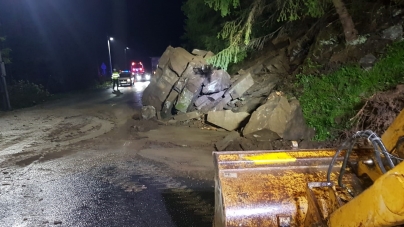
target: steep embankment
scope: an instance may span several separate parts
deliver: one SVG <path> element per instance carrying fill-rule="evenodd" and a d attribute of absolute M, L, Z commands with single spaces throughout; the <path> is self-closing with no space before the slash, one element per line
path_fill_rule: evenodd
<path fill-rule="evenodd" d="M 404 106 L 402 87 L 395 87 L 404 81 L 404 44 L 402 40 L 403 30 L 403 10 L 398 8 L 378 6 L 372 15 L 367 14 L 375 7 L 370 4 L 362 8 L 365 15 L 357 15 L 355 19 L 360 36 L 355 45 L 346 45 L 337 20 L 318 23 L 307 29 L 296 28 L 295 32 L 300 34 L 296 39 L 294 34 L 278 36 L 262 50 L 254 54 L 244 62 L 233 67 L 234 72 L 243 67 L 257 71 L 270 60 L 274 61 L 277 56 L 285 54 L 287 56 L 276 61 L 276 69 L 285 69 L 285 73 L 280 74 L 273 69 L 266 67 L 270 74 L 276 73 L 281 80 L 274 89 L 285 93 L 287 97 L 295 96 L 300 102 L 307 123 L 316 130 L 315 140 L 332 140 L 349 136 L 354 131 L 366 129 L 370 129 L 381 135 Z M 371 23 L 367 23 L 370 16 L 372 18 Z"/>

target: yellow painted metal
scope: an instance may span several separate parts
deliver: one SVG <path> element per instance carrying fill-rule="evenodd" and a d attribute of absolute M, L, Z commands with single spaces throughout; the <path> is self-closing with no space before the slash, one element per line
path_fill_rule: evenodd
<path fill-rule="evenodd" d="M 215 178 L 215 214 L 214 227 L 257 226 L 299 226 L 303 227 L 350 226 L 395 226 L 403 223 L 404 207 L 404 165 L 401 164 L 384 175 L 376 165 L 372 166 L 363 162 L 373 157 L 373 150 L 355 150 L 351 156 L 349 163 L 357 163 L 352 168 L 348 169 L 343 178 L 343 183 L 358 196 L 354 200 L 346 191 L 325 182 L 328 167 L 336 151 L 335 149 L 323 150 L 266 151 L 214 152 Z M 404 135 L 404 109 L 381 138 L 389 152 L 394 147 L 398 138 Z M 331 181 L 336 183 L 344 153 L 342 151 L 332 169 Z M 363 192 L 368 186 L 360 177 L 366 174 L 374 182 L 373 186 Z"/>
<path fill-rule="evenodd" d="M 396 226 L 404 224 L 404 162 L 403 162 L 376 180 L 373 185 L 351 201 L 334 212 L 331 216 L 329 224 L 330 227 L 355 227 L 362 226 L 371 227 L 392 226 Z"/>
<path fill-rule="evenodd" d="M 388 151 L 391 151 L 396 144 L 397 140 L 398 142 L 399 137 L 404 135 L 404 110 L 402 110 L 398 116 L 397 116 L 393 122 L 382 136 L 381 138 L 384 144 Z"/>
<path fill-rule="evenodd" d="M 358 176 L 362 176 L 367 175 L 372 181 L 376 181 L 379 177 L 383 175 L 382 171 L 380 169 L 377 165 L 370 166 L 366 164 L 361 161 L 359 161 L 358 164 L 358 170 L 357 172 Z"/>
<path fill-rule="evenodd" d="M 214 156 L 216 172 L 215 183 L 215 227 L 225 226 L 229 227 L 236 226 L 304 226 L 309 204 L 307 197 L 307 182 L 325 181 L 328 167 L 335 150 L 301 150 L 299 151 L 274 151 L 214 152 Z M 323 217 L 328 217 L 335 206 L 321 192 L 313 188 L 313 194 L 318 195 L 319 206 L 323 211 Z M 343 181 L 357 192 L 362 190 L 359 180 L 355 174 L 347 172 Z M 336 165 L 331 177 L 335 182 L 341 163 L 342 155 Z M 286 158 L 288 162 L 273 162 L 280 157 Z M 348 197 L 341 194 L 340 197 Z"/>

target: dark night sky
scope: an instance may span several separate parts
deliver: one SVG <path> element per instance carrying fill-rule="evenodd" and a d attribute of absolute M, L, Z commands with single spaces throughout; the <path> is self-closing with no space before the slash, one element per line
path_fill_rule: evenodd
<path fill-rule="evenodd" d="M 11 54 L 13 63 L 7 66 L 9 79 L 27 79 L 41 84 L 58 83 L 65 85 L 65 90 L 79 88 L 82 82 L 94 78 L 97 74 L 97 67 L 103 62 L 108 65 L 108 56 L 107 35 L 116 38 L 111 44 L 113 62 L 120 68 L 124 68 L 123 63 L 125 56 L 124 47 L 128 46 L 131 49 L 127 52 L 128 60 L 144 61 L 146 69 L 150 69 L 150 57 L 160 56 L 168 45 L 180 46 L 181 42 L 180 37 L 183 33 L 184 17 L 181 10 L 182 0 L 171 1 L 163 0 L 12 0 L 0 0 L 0 36 L 7 35 L 7 41 L 3 46 L 9 47 L 13 50 Z"/>

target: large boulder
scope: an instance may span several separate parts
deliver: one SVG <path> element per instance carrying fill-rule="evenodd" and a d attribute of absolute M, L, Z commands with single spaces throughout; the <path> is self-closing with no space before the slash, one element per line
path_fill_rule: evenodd
<path fill-rule="evenodd" d="M 258 108 L 252 115 L 249 121 L 243 130 L 243 134 L 246 135 L 265 129 L 268 129 L 268 131 L 275 132 L 282 139 L 287 124 L 290 119 L 291 111 L 291 107 L 285 97 L 277 95 L 276 93 L 272 93 L 268 98 L 267 102 L 263 105 Z"/>
<path fill-rule="evenodd" d="M 237 129 L 241 127 L 241 123 L 245 121 L 248 117 L 251 114 L 245 113 L 235 113 L 230 110 L 225 110 L 227 111 L 212 111 L 208 112 L 207 120 L 208 122 L 230 131 L 236 130 Z"/>
<path fill-rule="evenodd" d="M 250 119 L 243 131 L 243 135 L 247 138 L 255 138 L 259 141 L 272 141 L 281 138 L 294 141 L 301 140 L 310 140 L 315 134 L 314 130 L 308 127 L 303 116 L 303 113 L 300 104 L 297 99 L 292 98 L 290 102 L 284 97 L 275 92 L 268 97 L 267 102 L 261 106 L 252 114 Z"/>
<path fill-rule="evenodd" d="M 154 106 L 157 112 L 158 117 L 166 118 L 172 116 L 174 104 L 178 109 L 180 111 L 186 113 L 192 107 L 202 88 L 202 84 L 205 78 L 204 75 L 200 75 L 195 72 L 195 68 L 203 66 L 207 63 L 202 56 L 195 56 L 189 53 L 184 48 L 174 48 L 169 46 L 160 58 L 158 65 L 158 68 L 149 85 L 144 91 L 142 99 L 143 105 L 147 105 Z"/>
<path fill-rule="evenodd" d="M 254 81 L 250 73 L 247 73 L 239 77 L 237 81 L 233 83 L 231 87 L 226 91 L 225 95 L 228 94 L 230 95 L 232 99 L 235 99 L 241 97 L 254 83 Z"/>
<path fill-rule="evenodd" d="M 291 110 L 291 114 L 290 119 L 287 124 L 283 135 L 283 139 L 294 141 L 304 140 L 308 140 L 312 139 L 315 135 L 315 132 L 313 128 L 308 127 L 304 118 L 302 109 L 298 100 L 294 99 L 290 101 Z"/>
<path fill-rule="evenodd" d="M 213 70 L 206 78 L 203 84 L 202 94 L 210 94 L 219 92 L 224 90 L 230 87 L 230 81 L 231 77 L 230 76 L 226 71 L 222 70 Z"/>
<path fill-rule="evenodd" d="M 206 65 L 206 61 L 202 57 L 198 56 L 195 56 L 191 54 L 184 49 L 180 47 L 178 47 L 174 49 L 170 55 L 170 59 L 169 64 L 171 69 L 180 77 L 187 67 L 189 62 L 194 62 L 199 65 Z"/>
<path fill-rule="evenodd" d="M 158 63 L 158 67 L 161 69 L 163 69 L 167 64 L 170 58 L 171 54 L 174 50 L 174 48 L 172 46 L 168 46 L 167 48 L 160 58 Z"/>
<path fill-rule="evenodd" d="M 185 87 L 181 93 L 175 106 L 176 109 L 181 112 L 185 113 L 190 109 L 197 98 L 202 88 L 202 84 L 205 78 L 198 74 L 194 74 L 189 77 L 185 86 Z"/>

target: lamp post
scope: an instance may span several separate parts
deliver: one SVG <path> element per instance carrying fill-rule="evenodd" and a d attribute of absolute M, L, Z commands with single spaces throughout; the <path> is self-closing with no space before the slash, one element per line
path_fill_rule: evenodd
<path fill-rule="evenodd" d="M 127 57 L 127 50 L 129 50 L 129 47 L 127 47 L 123 50 L 125 51 L 125 68 L 127 65 L 126 64 L 128 64 Z"/>
<path fill-rule="evenodd" d="M 113 41 L 114 40 L 113 37 L 109 37 L 108 40 L 108 46 L 109 56 L 110 70 L 112 76 L 112 65 L 111 54 L 110 41 Z"/>
<path fill-rule="evenodd" d="M 2 59 L 1 53 L 1 49 L 0 51 L 0 75 L 1 79 L 0 84 L 0 95 L 4 97 L 2 97 L 4 104 L 6 110 L 11 110 L 11 106 L 10 104 L 9 97 L 7 89 L 6 78 L 5 80 L 6 74 L 6 72 L 4 63 Z M 2 93 L 4 94 L 1 94 Z"/>

